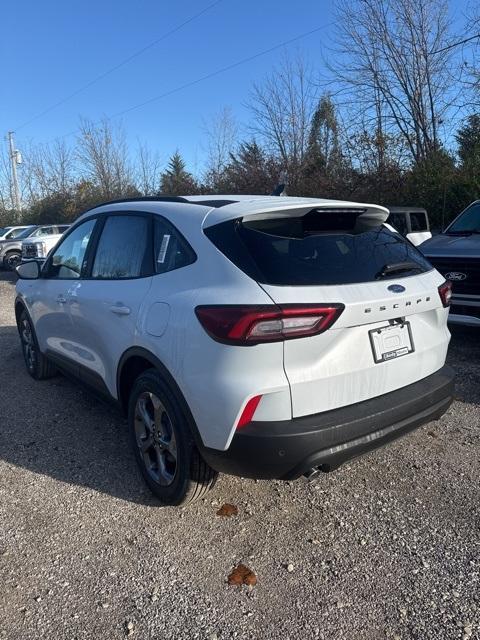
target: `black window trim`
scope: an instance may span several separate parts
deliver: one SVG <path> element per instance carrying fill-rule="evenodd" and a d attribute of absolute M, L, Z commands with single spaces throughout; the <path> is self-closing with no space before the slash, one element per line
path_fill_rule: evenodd
<path fill-rule="evenodd" d="M 189 249 L 192 255 L 193 260 L 180 269 L 195 263 L 199 257 L 189 242 L 173 222 L 159 213 L 134 210 L 95 212 L 70 226 L 56 249 L 61 246 L 72 232 L 82 224 L 92 219 L 96 220 L 82 266 L 79 278 L 54 278 L 47 275 L 51 265 L 53 253 L 49 256 L 42 269 L 42 278 L 52 280 L 70 280 L 76 282 L 80 280 L 87 281 L 100 281 L 104 282 L 115 281 L 125 281 L 141 279 L 156 276 L 163 276 L 168 273 L 178 270 L 178 268 L 161 273 L 156 272 L 155 251 L 154 241 L 155 237 L 155 228 L 154 223 L 157 218 L 163 222 L 174 231 Z M 149 225 L 147 234 L 149 261 L 149 269 L 147 273 L 139 276 L 120 278 L 98 278 L 91 275 L 98 246 L 107 218 L 114 216 L 129 216 L 144 217 L 148 219 Z"/>

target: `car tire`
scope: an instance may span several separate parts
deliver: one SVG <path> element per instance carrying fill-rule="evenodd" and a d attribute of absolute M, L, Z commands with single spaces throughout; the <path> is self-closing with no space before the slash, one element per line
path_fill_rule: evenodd
<path fill-rule="evenodd" d="M 149 369 L 140 375 L 135 382 L 129 397 L 128 414 L 128 424 L 132 447 L 142 474 L 148 486 L 162 504 L 175 506 L 192 502 L 202 498 L 215 484 L 218 474 L 203 460 L 195 443 L 187 414 L 178 398 L 156 369 Z"/>
<path fill-rule="evenodd" d="M 26 367 L 29 374 L 36 380 L 43 380 L 53 377 L 57 372 L 55 366 L 41 353 L 32 323 L 25 309 L 23 309 L 18 318 L 17 325 L 22 347 L 22 351 Z"/>
<path fill-rule="evenodd" d="M 14 271 L 16 267 L 21 263 L 21 252 L 15 251 L 10 251 L 5 254 L 4 261 L 4 267 L 10 271 Z"/>

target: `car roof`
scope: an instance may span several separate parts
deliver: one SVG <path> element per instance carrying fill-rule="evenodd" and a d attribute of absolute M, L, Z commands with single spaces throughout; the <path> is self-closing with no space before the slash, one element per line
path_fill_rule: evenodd
<path fill-rule="evenodd" d="M 97 213 L 128 211 L 149 211 L 160 214 L 164 211 L 174 223 L 176 216 L 193 217 L 199 225 L 205 228 L 226 221 L 247 216 L 266 217 L 272 214 L 289 216 L 314 209 L 362 209 L 365 216 L 374 218 L 380 222 L 384 222 L 389 214 L 388 209 L 377 205 L 328 199 L 275 196 L 243 195 L 199 195 L 180 197 L 160 197 L 136 198 L 107 202 L 89 210 L 82 215 L 79 220 Z"/>

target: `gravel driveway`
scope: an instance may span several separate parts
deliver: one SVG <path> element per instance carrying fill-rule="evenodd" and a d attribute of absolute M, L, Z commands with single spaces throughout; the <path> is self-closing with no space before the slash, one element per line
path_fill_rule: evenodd
<path fill-rule="evenodd" d="M 301 480 L 290 483 L 244 480 L 223 476 L 207 500 L 184 509 L 158 508 L 143 484 L 127 444 L 124 419 L 62 376 L 43 382 L 33 382 L 25 372 L 12 312 L 14 279 L 0 271 L 0 639 L 159 639 L 350 639 L 355 640 L 480 638 L 480 332 L 456 331 L 452 339 L 449 361 L 458 373 L 457 400 L 445 416 L 397 442 L 312 483 Z M 228 586 L 227 577 L 238 563 L 246 564 L 257 576 L 257 586 Z M 238 515 L 227 518 L 215 515 L 224 502 L 238 506 Z"/>

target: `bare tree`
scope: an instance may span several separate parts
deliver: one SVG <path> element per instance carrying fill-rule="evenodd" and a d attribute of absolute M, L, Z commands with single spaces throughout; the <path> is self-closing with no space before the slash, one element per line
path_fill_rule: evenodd
<path fill-rule="evenodd" d="M 75 180 L 75 153 L 64 140 L 58 140 L 50 145 L 26 146 L 23 154 L 24 162 L 22 169 L 22 178 L 23 190 L 28 202 L 32 203 L 55 193 L 64 197 L 72 191 Z"/>
<path fill-rule="evenodd" d="M 213 185 L 217 185 L 223 173 L 237 144 L 239 128 L 231 108 L 227 107 L 223 107 L 219 112 L 215 114 L 204 123 L 204 128 L 207 138 L 207 154 L 205 176 L 206 182 Z"/>
<path fill-rule="evenodd" d="M 383 153 L 385 133 L 400 134 L 404 140 L 414 161 L 419 162 L 441 147 L 442 127 L 447 123 L 460 90 L 453 80 L 458 78 L 460 72 L 455 55 L 447 46 L 451 37 L 447 0 L 359 0 L 353 1 L 342 0 L 337 11 L 336 61 L 329 66 L 350 96 L 350 102 L 358 107 L 358 113 L 370 118 L 370 128 L 377 137 L 379 154 Z"/>
<path fill-rule="evenodd" d="M 308 148 L 310 125 L 317 101 L 317 90 L 314 86 L 310 66 L 299 56 L 292 60 L 286 54 L 281 64 L 260 84 L 255 84 L 251 96 L 249 106 L 254 119 L 251 129 L 253 134 L 266 145 L 267 150 L 281 159 L 289 184 L 295 184 Z"/>
<path fill-rule="evenodd" d="M 107 199 L 126 195 L 132 191 L 133 173 L 128 156 L 125 132 L 121 126 L 113 127 L 108 119 L 104 119 L 99 125 L 85 119 L 81 119 L 77 143 L 77 156 L 83 177 L 90 181 L 100 189 L 103 197 Z"/>
<path fill-rule="evenodd" d="M 161 163 L 160 157 L 158 153 L 152 151 L 145 143 L 139 143 L 137 153 L 135 165 L 136 181 L 138 189 L 142 195 L 149 196 L 154 195 L 159 192 L 160 185 Z"/>

